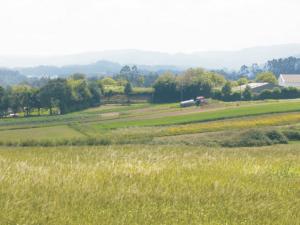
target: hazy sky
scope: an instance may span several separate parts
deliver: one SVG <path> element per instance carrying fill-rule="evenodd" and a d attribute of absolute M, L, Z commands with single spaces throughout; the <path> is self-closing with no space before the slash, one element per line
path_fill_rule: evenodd
<path fill-rule="evenodd" d="M 63 54 L 116 49 L 131 49 L 154 50 L 169 52 L 187 52 L 209 50 L 228 50 L 263 45 L 269 45 L 300 42 L 300 0 L 294 0 L 0 0 L 0 55 L 7 54 Z"/>

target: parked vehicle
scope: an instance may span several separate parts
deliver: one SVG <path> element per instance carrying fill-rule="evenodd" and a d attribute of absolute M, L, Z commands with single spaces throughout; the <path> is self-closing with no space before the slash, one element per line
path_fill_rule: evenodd
<path fill-rule="evenodd" d="M 195 100 L 191 99 L 192 100 L 182 101 L 180 104 L 180 106 L 183 107 L 188 107 L 196 105 L 196 104 Z"/>
<path fill-rule="evenodd" d="M 20 116 L 16 113 L 10 113 L 10 114 L 6 116 L 9 118 L 16 118 Z"/>
<path fill-rule="evenodd" d="M 203 96 L 198 96 L 195 101 L 197 106 L 204 105 L 204 104 L 208 104 L 208 103 L 207 99 Z"/>

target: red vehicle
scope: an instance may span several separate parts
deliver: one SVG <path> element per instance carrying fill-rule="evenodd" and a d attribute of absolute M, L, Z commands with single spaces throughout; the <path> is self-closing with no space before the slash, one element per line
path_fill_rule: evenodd
<path fill-rule="evenodd" d="M 201 105 L 208 104 L 208 102 L 204 96 L 198 96 L 196 99 L 196 103 L 197 105 Z"/>

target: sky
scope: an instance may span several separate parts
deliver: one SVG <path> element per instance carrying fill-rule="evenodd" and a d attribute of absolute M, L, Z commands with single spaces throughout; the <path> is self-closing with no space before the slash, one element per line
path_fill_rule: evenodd
<path fill-rule="evenodd" d="M 293 43 L 300 43 L 300 0 L 294 0 L 0 0 L 0 55 L 58 55 L 119 49 L 135 49 L 157 51 L 173 53 L 178 52 L 185 53 L 199 51 L 226 50 L 234 50 L 256 46 L 260 46 Z"/>

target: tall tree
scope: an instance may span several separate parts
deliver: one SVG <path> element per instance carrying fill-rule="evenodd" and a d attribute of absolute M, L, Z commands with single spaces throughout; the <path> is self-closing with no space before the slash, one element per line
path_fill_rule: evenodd
<path fill-rule="evenodd" d="M 248 101 L 252 99 L 253 95 L 252 91 L 250 87 L 250 86 L 247 85 L 245 89 L 245 91 L 244 89 L 242 96 L 243 94 L 243 100 L 244 100 Z"/>
<path fill-rule="evenodd" d="M 156 102 L 169 102 L 178 101 L 179 99 L 179 93 L 176 87 L 177 87 L 176 79 L 173 73 L 168 72 L 163 74 L 158 78 L 153 86 L 154 90 L 153 97 L 153 101 Z"/>
<path fill-rule="evenodd" d="M 207 72 L 200 68 L 196 68 L 198 69 L 190 69 L 188 70 L 182 75 L 177 78 L 177 86 L 180 91 L 181 95 L 181 100 L 183 100 L 198 97 L 196 96 L 202 95 L 208 97 L 210 97 L 212 93 L 212 88 L 215 86 L 219 86 L 222 81 L 222 77 L 213 73 Z"/>
<path fill-rule="evenodd" d="M 232 87 L 230 82 L 228 80 L 224 86 L 223 86 L 222 90 L 222 94 L 224 98 L 224 100 L 229 100 L 232 93 Z"/>
<path fill-rule="evenodd" d="M 29 116 L 31 110 L 30 106 L 30 100 L 33 93 L 31 87 L 30 87 L 26 85 L 17 85 L 12 88 L 11 99 L 11 105 L 14 112 L 15 113 L 16 113 L 21 110 L 22 111 L 24 112 L 24 116 Z"/>
<path fill-rule="evenodd" d="M 124 92 L 127 97 L 128 104 L 130 101 L 130 94 L 131 94 L 133 90 L 132 91 L 132 86 L 130 82 L 127 82 L 126 86 L 125 87 Z"/>
<path fill-rule="evenodd" d="M 6 93 L 5 89 L 1 86 L 0 87 L 0 117 L 3 117 L 5 114 L 7 109 L 6 104 Z"/>
<path fill-rule="evenodd" d="M 41 88 L 40 97 L 41 97 L 41 101 L 44 107 L 49 108 L 51 114 L 53 113 L 52 109 L 55 107 L 59 108 L 61 114 L 64 114 L 69 111 L 69 107 L 71 106 L 71 90 L 67 83 L 68 82 L 64 79 L 58 78 L 59 79 L 54 79 L 49 81 L 45 86 Z"/>

